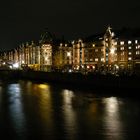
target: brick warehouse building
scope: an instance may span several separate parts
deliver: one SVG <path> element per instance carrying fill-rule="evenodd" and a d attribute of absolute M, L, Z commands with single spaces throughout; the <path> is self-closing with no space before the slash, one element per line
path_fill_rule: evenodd
<path fill-rule="evenodd" d="M 104 73 L 108 72 L 115 73 L 119 71 L 132 73 L 135 72 L 139 73 L 140 61 L 140 31 L 138 30 L 127 29 L 117 30 L 112 30 L 109 26 L 105 33 L 88 37 L 87 38 L 71 41 L 57 41 L 53 39 L 53 37 L 50 33 L 46 32 L 42 39 L 40 40 L 38 44 L 31 42 L 31 44 L 27 43 L 21 45 L 15 49 L 3 52 L 0 53 L 0 64 L 1 68 L 5 66 L 5 67 L 13 69 L 17 68 L 21 69 L 28 68 L 36 70 L 45 71 L 59 70 L 60 71 L 69 72 L 73 71 L 76 72 L 80 71 L 81 72 L 99 72 Z"/>

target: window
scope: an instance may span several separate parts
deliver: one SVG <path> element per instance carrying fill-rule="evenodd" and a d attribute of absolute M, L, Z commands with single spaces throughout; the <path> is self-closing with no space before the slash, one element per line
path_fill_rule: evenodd
<path fill-rule="evenodd" d="M 101 50 L 102 51 L 104 51 L 103 47 Z"/>
<path fill-rule="evenodd" d="M 121 40 L 120 45 L 124 45 L 124 41 L 122 41 Z"/>
<path fill-rule="evenodd" d="M 140 51 L 136 51 L 136 55 L 139 55 L 140 53 Z"/>
<path fill-rule="evenodd" d="M 135 44 L 139 43 L 138 42 L 138 40 L 135 40 Z"/>
<path fill-rule="evenodd" d="M 95 58 L 95 61 L 98 62 L 98 58 Z"/>
<path fill-rule="evenodd" d="M 98 49 L 95 49 L 95 52 L 98 52 Z"/>
<path fill-rule="evenodd" d="M 67 52 L 67 57 L 70 57 L 71 55 L 71 53 L 69 52 Z"/>
<path fill-rule="evenodd" d="M 120 50 L 124 50 L 124 47 L 121 47 Z"/>
<path fill-rule="evenodd" d="M 129 45 L 128 49 L 132 49 L 131 45 L 130 47 Z"/>
<path fill-rule="evenodd" d="M 128 60 L 132 60 L 132 57 L 128 57 Z"/>
<path fill-rule="evenodd" d="M 101 58 L 101 61 L 104 62 L 104 58 Z"/>
<path fill-rule="evenodd" d="M 133 53 L 131 52 L 127 53 L 130 55 Z"/>
<path fill-rule="evenodd" d="M 114 45 L 117 45 L 117 42 L 114 42 Z"/>
<path fill-rule="evenodd" d="M 128 43 L 129 44 L 131 44 L 133 42 L 129 40 Z"/>

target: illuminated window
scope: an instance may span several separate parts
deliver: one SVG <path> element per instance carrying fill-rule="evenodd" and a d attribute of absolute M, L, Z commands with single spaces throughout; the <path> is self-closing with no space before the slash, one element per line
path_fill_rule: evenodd
<path fill-rule="evenodd" d="M 104 62 L 104 58 L 101 58 L 101 61 Z"/>
<path fill-rule="evenodd" d="M 70 52 L 67 52 L 67 55 L 68 57 L 72 55 L 71 54 Z"/>
<path fill-rule="evenodd" d="M 128 60 L 132 60 L 132 57 L 128 57 Z"/>
<path fill-rule="evenodd" d="M 120 44 L 123 45 L 124 45 L 124 41 L 121 41 Z"/>
<path fill-rule="evenodd" d="M 136 55 L 139 55 L 140 53 L 140 51 L 136 51 Z"/>
<path fill-rule="evenodd" d="M 128 43 L 129 44 L 131 44 L 133 42 L 129 40 Z"/>
<path fill-rule="evenodd" d="M 114 45 L 117 45 L 117 42 L 114 42 Z"/>
<path fill-rule="evenodd" d="M 130 47 L 129 45 L 128 49 L 132 49 L 131 45 Z"/>
<path fill-rule="evenodd" d="M 93 47 L 95 47 L 95 44 L 92 44 Z"/>
<path fill-rule="evenodd" d="M 102 51 L 104 51 L 103 47 L 101 50 Z"/>
<path fill-rule="evenodd" d="M 137 45 L 136 48 L 137 49 L 138 49 Z"/>
<path fill-rule="evenodd" d="M 130 55 L 133 53 L 131 52 L 127 53 Z"/>
<path fill-rule="evenodd" d="M 95 61 L 98 62 L 98 58 L 95 58 Z"/>
<path fill-rule="evenodd" d="M 98 49 L 95 49 L 95 52 L 98 52 Z"/>
<path fill-rule="evenodd" d="M 139 43 L 138 42 L 138 40 L 135 40 L 135 44 Z"/>
<path fill-rule="evenodd" d="M 138 49 L 140 49 L 140 45 L 138 45 Z"/>
<path fill-rule="evenodd" d="M 124 47 L 121 47 L 120 50 L 124 50 Z"/>
<path fill-rule="evenodd" d="M 111 48 L 110 51 L 111 54 L 114 54 L 115 52 L 115 48 Z"/>

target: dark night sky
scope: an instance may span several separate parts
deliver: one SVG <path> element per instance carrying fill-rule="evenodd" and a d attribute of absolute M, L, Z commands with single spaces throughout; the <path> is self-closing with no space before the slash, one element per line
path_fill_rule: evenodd
<path fill-rule="evenodd" d="M 64 35 L 68 39 L 72 39 L 83 36 L 87 36 L 93 34 L 104 31 L 109 24 L 114 28 L 130 27 L 134 28 L 136 27 L 140 27 L 140 1 L 138 0 L 79 0 L 21 0 L 2 0 L 0 4 L 0 50 L 7 49 L 15 48 L 16 47 L 23 42 L 34 40 L 39 40 L 41 33 L 45 31 L 45 29 L 49 29 L 49 31 L 60 37 L 60 36 Z"/>

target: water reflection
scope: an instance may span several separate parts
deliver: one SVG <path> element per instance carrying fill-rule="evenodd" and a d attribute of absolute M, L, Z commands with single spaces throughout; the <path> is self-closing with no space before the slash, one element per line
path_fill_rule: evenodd
<path fill-rule="evenodd" d="M 9 114 L 8 114 L 12 124 L 12 128 L 13 126 L 16 132 L 19 137 L 23 137 L 23 135 L 26 136 L 23 133 L 27 130 L 24 128 L 26 128 L 25 124 L 26 126 L 26 121 L 23 109 L 22 98 L 20 85 L 18 84 L 9 84 L 8 89 L 8 98 L 9 96 L 8 100 L 9 106 L 8 105 L 9 109 L 8 107 L 9 111 Z"/>
<path fill-rule="evenodd" d="M 104 123 L 105 135 L 106 135 L 108 140 L 120 140 L 124 139 L 123 133 L 122 132 L 123 128 L 122 127 L 122 123 L 120 119 L 119 103 L 118 99 L 115 97 L 111 97 L 109 98 L 103 98 L 103 102 L 105 106 L 105 111 L 104 109 L 105 113 L 104 118 Z"/>
<path fill-rule="evenodd" d="M 37 104 L 38 110 L 40 114 L 41 120 L 42 118 L 44 122 L 45 121 L 47 124 L 51 124 L 52 123 L 51 119 L 52 121 L 52 101 L 51 97 L 50 86 L 46 84 L 34 84 L 33 86 L 34 96 L 38 97 L 37 98 Z"/>
<path fill-rule="evenodd" d="M 4 83 L 0 89 L 0 100 L 1 98 L 0 107 L 0 114 L 0 129 L 4 131 L 9 135 L 8 139 L 16 135 L 16 139 L 39 139 L 43 140 L 50 139 L 68 139 L 72 140 L 83 139 L 115 140 L 132 139 L 135 135 L 139 136 L 139 127 L 137 123 L 140 116 L 140 112 L 139 103 L 135 102 L 130 99 L 122 99 L 115 97 L 108 97 L 100 96 L 92 91 L 90 93 L 86 91 L 72 90 L 65 89 L 56 85 L 50 85 L 46 83 L 37 83 L 29 81 L 20 81 L 16 83 Z"/>
<path fill-rule="evenodd" d="M 76 123 L 77 121 L 76 114 L 72 106 L 72 101 L 74 97 L 74 93 L 71 91 L 66 89 L 62 91 L 63 101 L 63 105 L 64 121 L 64 126 L 67 133 L 66 132 L 67 138 L 72 139 L 76 139 L 76 135 L 75 135 L 77 132 L 76 133 L 77 129 L 77 123 Z"/>

